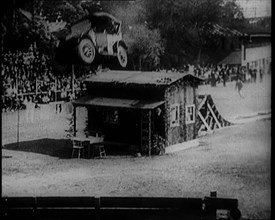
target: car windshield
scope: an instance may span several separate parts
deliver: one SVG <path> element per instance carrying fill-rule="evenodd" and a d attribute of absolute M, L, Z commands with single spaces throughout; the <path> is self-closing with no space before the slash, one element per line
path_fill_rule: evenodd
<path fill-rule="evenodd" d="M 105 31 L 110 34 L 114 34 L 118 33 L 120 24 L 116 21 L 107 16 L 92 16 L 90 20 L 91 22 L 91 27 L 97 32 L 103 32 Z"/>

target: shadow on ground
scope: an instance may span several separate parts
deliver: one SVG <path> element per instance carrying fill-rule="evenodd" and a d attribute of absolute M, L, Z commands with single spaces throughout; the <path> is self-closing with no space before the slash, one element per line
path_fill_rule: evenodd
<path fill-rule="evenodd" d="M 4 145 L 4 149 L 18 151 L 37 153 L 51 156 L 60 158 L 61 159 L 66 159 L 71 158 L 72 154 L 72 142 L 68 139 L 53 139 L 45 138 L 43 139 L 33 140 L 20 142 L 18 147 L 18 143 L 12 143 Z M 134 154 L 132 148 L 131 150 L 129 146 L 111 146 L 105 145 L 106 156 L 107 155 L 132 155 Z M 96 148 L 94 153 L 96 154 L 93 156 L 99 156 L 99 153 L 97 148 Z"/>
<path fill-rule="evenodd" d="M 19 151 L 29 152 L 42 154 L 51 156 L 56 157 L 63 158 L 61 159 L 71 158 L 72 150 L 72 144 L 70 140 L 66 139 L 52 139 L 44 138 L 46 139 L 41 139 L 28 141 L 20 142 L 19 145 L 16 143 L 6 144 L 4 147 L 5 149 Z"/>

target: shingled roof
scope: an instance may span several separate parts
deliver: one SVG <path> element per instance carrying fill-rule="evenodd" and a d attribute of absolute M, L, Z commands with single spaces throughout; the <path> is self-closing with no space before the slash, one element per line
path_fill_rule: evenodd
<path fill-rule="evenodd" d="M 115 71 L 111 70 L 113 71 L 100 72 L 95 75 L 92 75 L 90 78 L 86 79 L 86 82 L 97 83 L 105 83 L 122 84 L 155 85 L 166 86 L 171 84 L 182 78 L 186 78 L 186 80 L 190 80 L 190 78 L 197 80 L 201 80 L 201 79 L 191 74 L 187 73 L 171 72 L 173 73 L 161 72 L 154 72 L 132 71 Z"/>

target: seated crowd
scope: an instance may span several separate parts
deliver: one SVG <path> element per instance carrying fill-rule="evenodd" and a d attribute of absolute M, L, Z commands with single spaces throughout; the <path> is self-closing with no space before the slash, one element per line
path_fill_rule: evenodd
<path fill-rule="evenodd" d="M 17 51 L 4 53 L 2 57 L 1 67 L 2 87 L 2 111 L 12 111 L 24 108 L 24 100 L 33 100 L 38 104 L 60 101 L 66 100 L 72 92 L 72 88 L 71 76 L 55 76 L 53 73 L 49 58 L 43 54 L 42 54 L 37 51 L 33 52 L 32 48 L 31 46 L 28 52 Z M 85 89 L 84 79 L 87 74 L 78 74 L 74 81 L 75 97 L 78 98 Z"/>

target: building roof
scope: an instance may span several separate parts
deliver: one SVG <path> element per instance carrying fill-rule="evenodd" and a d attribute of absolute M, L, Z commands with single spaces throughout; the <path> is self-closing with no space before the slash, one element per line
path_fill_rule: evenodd
<path fill-rule="evenodd" d="M 103 97 L 92 97 L 86 96 L 78 99 L 73 102 L 74 105 L 81 106 L 105 107 L 125 108 L 138 109 L 153 109 L 159 106 L 164 103 L 164 101 L 156 100 L 148 100 L 128 99 L 115 98 Z"/>
<path fill-rule="evenodd" d="M 96 83 L 94 82 L 103 83 L 125 84 L 154 85 L 169 85 L 175 82 L 180 79 L 185 78 L 187 79 L 185 80 L 203 80 L 191 74 L 187 73 L 171 72 L 173 73 L 161 72 L 154 72 L 132 71 L 115 71 L 111 70 L 113 71 L 100 72 L 95 75 L 92 75 L 90 78 L 86 79 L 86 82 L 91 82 Z"/>
<path fill-rule="evenodd" d="M 220 60 L 219 64 L 233 64 L 238 65 L 236 64 L 241 64 L 241 50 L 236 50 L 238 51 L 234 51 L 232 52 L 226 57 L 221 61 Z"/>
<path fill-rule="evenodd" d="M 208 31 L 209 32 L 214 35 L 223 36 L 231 36 L 240 37 L 247 34 L 244 33 L 241 33 L 241 32 L 234 29 L 228 28 L 229 27 L 224 27 L 218 24 L 214 24 L 209 26 Z"/>

